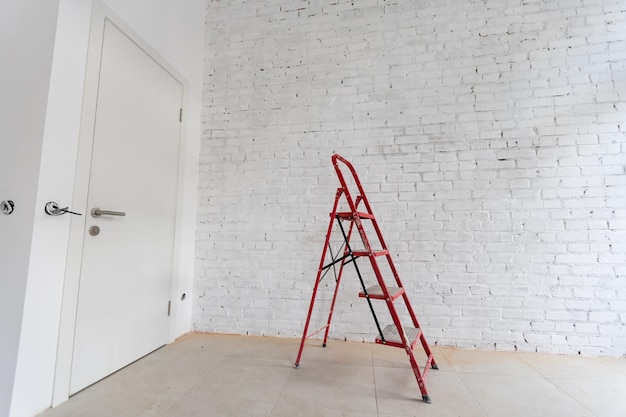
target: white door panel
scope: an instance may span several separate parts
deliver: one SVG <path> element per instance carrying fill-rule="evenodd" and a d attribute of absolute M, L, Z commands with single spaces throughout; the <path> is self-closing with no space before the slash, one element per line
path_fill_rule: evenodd
<path fill-rule="evenodd" d="M 179 111 L 182 101 L 183 89 L 181 83 L 115 25 L 106 20 L 102 48 L 87 208 L 73 354 L 70 390 L 73 394 L 166 343 L 168 338 L 168 305 L 172 273 L 176 212 L 180 131 Z M 89 212 L 94 208 L 123 212 L 125 216 L 104 215 L 94 218 Z M 89 233 L 93 226 L 100 228 L 97 236 Z"/>

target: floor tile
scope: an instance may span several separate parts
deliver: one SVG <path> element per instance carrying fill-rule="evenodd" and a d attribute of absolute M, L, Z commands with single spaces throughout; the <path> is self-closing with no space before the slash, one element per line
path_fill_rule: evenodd
<path fill-rule="evenodd" d="M 335 363 L 325 363 L 324 366 L 302 366 L 292 372 L 276 404 L 277 414 L 285 409 L 300 410 L 338 409 L 348 411 L 354 411 L 376 413 L 376 402 L 373 373 L 371 366 L 348 365 Z"/>
<path fill-rule="evenodd" d="M 551 381 L 560 389 L 571 396 L 575 400 L 593 413 L 597 417 L 607 417 L 626 416 L 626 383 L 615 383 L 595 381 L 564 379 L 565 380 L 557 379 Z"/>
<path fill-rule="evenodd" d="M 293 416 L 302 417 L 383 417 L 378 414 L 359 411 L 353 411 L 341 409 L 324 408 L 322 403 L 315 407 L 304 408 L 299 408 L 299 405 L 295 404 L 291 404 L 284 402 L 282 402 L 277 404 L 275 408 L 271 411 L 270 417 L 295 417 Z"/>
<path fill-rule="evenodd" d="M 104 390 L 90 390 L 89 388 L 72 397 L 71 399 L 55 408 L 47 411 L 41 415 L 45 417 L 109 417 L 113 416 L 120 417 L 151 417 L 158 416 L 170 406 L 171 402 L 162 400 L 155 396 L 147 396 L 121 390 L 110 391 Z"/>
<path fill-rule="evenodd" d="M 293 365 L 299 348 L 299 341 L 292 339 L 273 337 L 252 337 L 240 336 L 244 339 L 229 353 L 229 356 L 242 357 L 248 357 L 260 359 L 274 359 L 288 362 Z"/>
<path fill-rule="evenodd" d="M 251 358 L 228 357 L 224 359 L 222 363 L 209 372 L 205 378 L 194 386 L 187 396 L 201 396 L 219 399 L 229 398 L 233 400 L 244 400 L 275 403 L 294 369 L 289 363 L 280 364 L 263 361 L 259 362 Z"/>
<path fill-rule="evenodd" d="M 441 351 L 449 363 L 456 372 L 493 374 L 500 375 L 518 375 L 537 376 L 539 375 L 533 368 L 510 352 L 480 351 L 482 350 L 466 350 L 447 348 L 442 348 Z"/>
<path fill-rule="evenodd" d="M 374 367 L 378 410 L 381 415 L 408 416 L 471 417 L 486 417 L 487 415 L 480 407 L 470 392 L 457 375 L 452 372 L 441 372 L 432 369 L 427 376 L 426 385 L 432 402 L 428 404 L 424 402 L 415 377 L 410 367 L 404 369 L 395 367 Z"/>
<path fill-rule="evenodd" d="M 204 397 L 185 397 L 178 401 L 158 417 L 207 417 L 211 416 L 222 417 L 267 417 L 269 416 L 274 404 L 270 402 L 263 402 L 244 400 L 235 400 L 228 398 L 219 399 Z"/>
<path fill-rule="evenodd" d="M 303 368 L 308 363 L 336 363 L 338 364 L 372 366 L 372 343 L 347 342 L 332 340 L 328 341 L 327 347 L 323 347 L 321 341 L 313 340 L 307 342 L 302 353 L 300 364 Z M 295 351 L 294 360 L 297 356 L 299 344 Z"/>
<path fill-rule="evenodd" d="M 189 351 L 192 354 L 197 353 L 198 349 L 212 355 L 228 355 L 235 349 L 246 343 L 250 343 L 247 337 L 243 335 L 213 334 L 214 333 L 190 333 L 178 339 L 175 343 L 168 345 L 168 352 L 175 354 L 179 352 Z"/>
<path fill-rule="evenodd" d="M 557 416 L 580 417 L 594 417 L 593 414 L 549 381 L 542 377 L 534 377 L 515 375 L 494 375 L 474 373 L 459 373 L 460 378 L 473 395 L 480 406 L 490 417 L 500 416 L 505 417 L 552 417 Z"/>
<path fill-rule="evenodd" d="M 626 358 L 622 357 L 623 358 L 607 357 L 598 357 L 597 361 L 613 370 L 618 372 L 626 376 Z"/>
<path fill-rule="evenodd" d="M 596 381 L 600 381 L 619 382 L 624 380 L 624 374 L 604 364 L 599 358 L 568 355 L 556 355 L 533 353 L 516 353 L 516 356 L 525 362 L 539 373 L 547 378 L 572 379 L 582 379 Z"/>

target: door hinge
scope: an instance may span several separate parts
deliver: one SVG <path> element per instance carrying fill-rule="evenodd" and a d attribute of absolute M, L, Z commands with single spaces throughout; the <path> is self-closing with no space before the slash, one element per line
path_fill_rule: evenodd
<path fill-rule="evenodd" d="M 183 109 L 181 108 L 180 107 L 179 114 L 179 122 L 182 122 L 183 113 Z"/>
<path fill-rule="evenodd" d="M 168 303 L 167 311 L 167 315 L 170 316 L 171 314 L 171 300 L 169 300 Z"/>

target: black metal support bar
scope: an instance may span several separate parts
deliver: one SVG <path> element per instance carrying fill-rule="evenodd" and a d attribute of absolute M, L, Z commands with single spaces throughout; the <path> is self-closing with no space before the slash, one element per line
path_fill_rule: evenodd
<path fill-rule="evenodd" d="M 326 265 L 322 268 L 322 270 L 327 269 L 342 261 L 350 256 L 351 255 L 347 255 L 343 256 L 341 258 L 335 259 L 330 263 Z"/>

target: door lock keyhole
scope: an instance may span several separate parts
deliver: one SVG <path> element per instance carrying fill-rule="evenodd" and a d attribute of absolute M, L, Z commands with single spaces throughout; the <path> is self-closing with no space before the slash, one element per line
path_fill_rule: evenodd
<path fill-rule="evenodd" d="M 100 233 L 100 229 L 98 226 L 94 225 L 89 228 L 89 234 L 92 236 L 96 236 Z"/>

